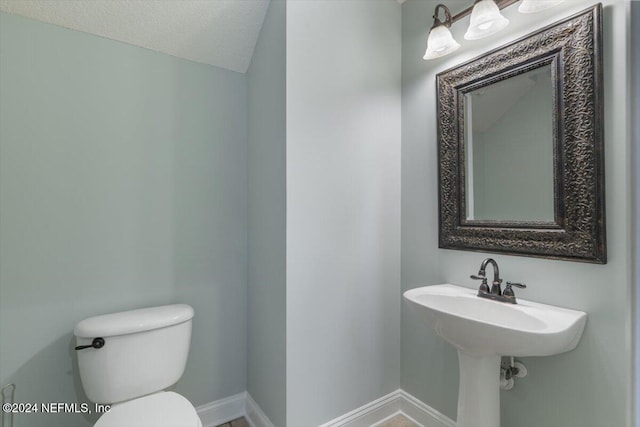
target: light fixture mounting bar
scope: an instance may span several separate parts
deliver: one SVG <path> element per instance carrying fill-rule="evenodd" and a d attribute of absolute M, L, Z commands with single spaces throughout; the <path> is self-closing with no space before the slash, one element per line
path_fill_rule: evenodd
<path fill-rule="evenodd" d="M 463 10 L 457 14 L 452 16 L 451 21 L 453 23 L 458 21 L 467 16 L 471 14 L 472 11 L 475 4 L 475 1 L 472 5 Z M 499 9 L 505 8 L 519 1 L 520 0 L 494 0 Z"/>

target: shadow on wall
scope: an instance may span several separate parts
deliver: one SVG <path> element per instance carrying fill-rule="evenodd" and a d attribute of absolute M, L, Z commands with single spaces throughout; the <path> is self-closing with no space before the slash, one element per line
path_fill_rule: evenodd
<path fill-rule="evenodd" d="M 70 333 L 64 335 L 43 348 L 25 363 L 10 377 L 8 382 L 18 384 L 15 393 L 15 403 L 78 403 L 78 409 L 83 402 L 89 404 L 89 409 L 93 412 L 93 405 L 85 394 L 79 376 L 77 358 L 75 348 L 75 337 Z M 69 412 L 51 413 L 44 413 L 39 409 L 38 413 L 14 414 L 14 427 L 51 427 L 55 426 L 74 427 L 91 427 L 101 415 L 96 413 L 86 414 Z M 74 395 L 63 394 L 65 390 L 70 390 L 69 383 L 73 384 Z M 64 354 L 64 360 L 59 359 Z"/>

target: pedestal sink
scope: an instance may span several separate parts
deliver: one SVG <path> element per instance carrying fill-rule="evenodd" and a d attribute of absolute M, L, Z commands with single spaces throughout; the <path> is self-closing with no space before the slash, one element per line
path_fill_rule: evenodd
<path fill-rule="evenodd" d="M 424 322 L 435 330 L 436 334 L 457 348 L 460 368 L 457 427 L 500 427 L 499 374 L 501 356 L 548 356 L 570 351 L 577 346 L 586 322 L 586 313 L 518 299 L 518 304 L 510 304 L 477 297 L 476 290 L 448 284 L 441 284 L 413 289 L 404 293 L 404 297 Z"/>

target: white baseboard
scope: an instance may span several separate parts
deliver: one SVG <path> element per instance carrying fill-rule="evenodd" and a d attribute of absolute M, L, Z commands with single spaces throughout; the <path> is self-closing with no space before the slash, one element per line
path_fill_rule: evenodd
<path fill-rule="evenodd" d="M 262 410 L 247 392 L 243 392 L 238 394 L 225 398 L 197 407 L 196 410 L 201 420 L 204 427 L 215 427 L 241 417 L 244 417 L 252 427 L 275 427 Z"/>
<path fill-rule="evenodd" d="M 456 422 L 446 416 L 403 390 L 399 390 L 402 397 L 401 400 L 401 413 L 423 427 L 456 427 Z"/>
<path fill-rule="evenodd" d="M 362 406 L 350 412 L 321 425 L 320 427 L 369 427 L 380 423 L 380 421 L 385 420 L 399 413 L 400 411 L 400 396 L 398 390 Z"/>
<path fill-rule="evenodd" d="M 269 419 L 263 411 L 248 393 L 246 393 L 246 404 L 245 417 L 252 427 L 274 427 L 274 425 Z"/>
<path fill-rule="evenodd" d="M 399 389 L 391 393 L 326 423 L 319 427 L 373 427 L 378 426 L 396 415 L 401 414 L 410 419 L 421 427 L 456 427 L 456 423 L 441 413 L 403 390 Z"/>
<path fill-rule="evenodd" d="M 399 389 L 391 393 L 337 418 L 321 425 L 320 427 L 373 427 L 378 426 L 399 413 L 410 419 L 421 427 L 456 427 L 456 423 L 441 413 L 403 390 Z M 204 427 L 215 427 L 237 418 L 244 416 L 252 427 L 275 427 L 263 411 L 246 391 L 232 396 L 200 406 L 196 409 L 202 421 Z"/>
<path fill-rule="evenodd" d="M 201 420 L 204 427 L 215 427 L 245 415 L 246 399 L 246 391 L 232 396 L 225 398 L 197 407 L 196 410 Z"/>

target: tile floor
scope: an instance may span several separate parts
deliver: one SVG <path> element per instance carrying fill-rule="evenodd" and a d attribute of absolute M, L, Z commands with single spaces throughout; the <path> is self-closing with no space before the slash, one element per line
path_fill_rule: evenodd
<path fill-rule="evenodd" d="M 417 425 L 413 422 L 407 418 L 402 415 L 399 414 L 389 420 L 383 424 L 382 424 L 378 427 L 417 427 Z"/>
<path fill-rule="evenodd" d="M 378 427 L 417 427 L 417 425 L 402 415 L 397 415 L 386 422 Z M 245 418 L 242 417 L 221 425 L 217 427 L 249 427 L 249 425 Z"/>
<path fill-rule="evenodd" d="M 229 422 L 221 425 L 217 427 L 250 427 L 250 426 L 244 417 L 243 417 L 236 419 Z"/>

